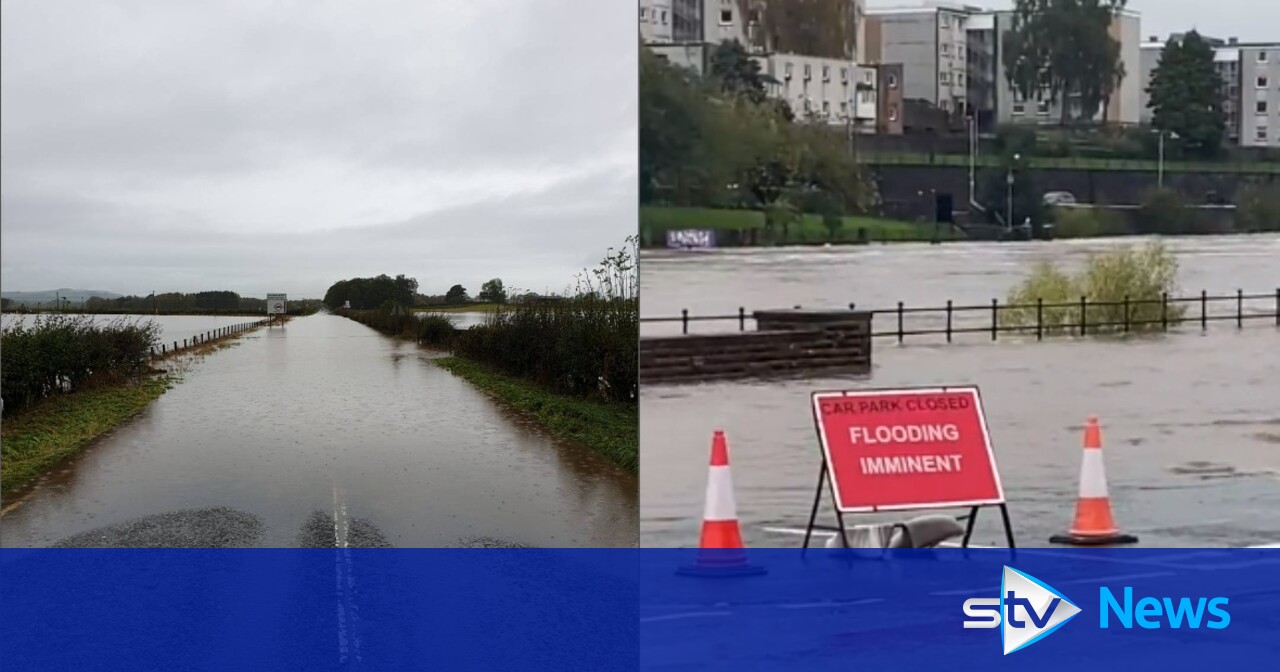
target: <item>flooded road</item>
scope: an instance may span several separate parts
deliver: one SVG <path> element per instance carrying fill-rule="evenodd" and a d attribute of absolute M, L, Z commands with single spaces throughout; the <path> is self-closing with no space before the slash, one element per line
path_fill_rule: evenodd
<path fill-rule="evenodd" d="M 340 317 L 321 314 L 289 321 L 287 328 L 258 329 L 231 347 L 192 361 L 180 382 L 135 419 L 113 432 L 38 483 L 23 502 L 0 517 L 0 543 L 6 546 L 46 546 L 72 539 L 78 544 L 125 538 L 194 545 L 279 546 L 350 545 L 421 547 L 465 545 L 635 546 L 638 514 L 635 478 L 588 451 L 559 443 L 430 361 L 433 354 Z"/>
<path fill-rule="evenodd" d="M 1120 525 L 1147 546 L 1233 546 L 1280 541 L 1280 399 L 1280 330 L 1261 320 L 1237 331 L 1234 323 L 1222 322 L 1165 336 L 1107 340 L 1052 339 L 1042 342 L 1004 337 L 995 344 L 980 335 L 962 336 L 949 346 L 939 337 L 921 337 L 900 347 L 890 339 L 876 340 L 873 373 L 868 377 L 641 388 L 642 545 L 685 546 L 696 543 L 702 508 L 711 433 L 723 428 L 728 434 L 739 513 L 749 544 L 790 546 L 799 538 L 762 531 L 765 526 L 804 526 L 821 462 L 807 399 L 815 389 L 964 384 L 980 385 L 1019 544 L 1040 547 L 1070 524 L 1076 494 L 1084 419 L 1092 413 L 1100 416 L 1111 496 Z M 669 316 L 688 306 L 691 314 L 731 314 L 741 305 L 749 308 L 842 306 L 941 305 L 947 300 L 978 303 L 1005 296 L 1034 259 L 1054 258 L 1072 263 L 1111 243 L 1064 242 L 729 252 L 675 256 L 662 253 L 644 259 L 642 317 Z M 1280 236 L 1169 240 L 1182 265 L 1181 286 L 1189 293 L 1273 292 L 1280 283 Z M 999 543 L 998 514 L 981 515 L 974 543 Z M 737 323 L 701 323 L 694 331 L 737 329 Z M 643 325 L 643 334 L 671 333 L 678 325 Z"/>

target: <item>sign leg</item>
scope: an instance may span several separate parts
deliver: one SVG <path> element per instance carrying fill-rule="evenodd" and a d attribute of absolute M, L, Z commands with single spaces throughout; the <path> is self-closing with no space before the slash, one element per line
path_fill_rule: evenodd
<path fill-rule="evenodd" d="M 824 460 L 820 473 L 815 493 L 815 497 L 810 516 L 806 529 L 802 549 L 808 549 L 812 533 L 814 529 L 821 500 L 822 491 L 827 473 L 827 468 Z"/>
<path fill-rule="evenodd" d="M 968 548 L 975 526 L 978 513 L 980 507 L 971 507 L 966 529 L 962 542 L 962 548 Z"/>

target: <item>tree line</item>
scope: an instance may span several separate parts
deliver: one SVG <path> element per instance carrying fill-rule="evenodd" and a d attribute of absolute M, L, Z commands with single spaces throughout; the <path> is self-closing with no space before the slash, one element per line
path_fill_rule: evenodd
<path fill-rule="evenodd" d="M 766 96 L 767 77 L 739 42 L 724 42 L 714 50 L 705 75 L 669 63 L 646 47 L 640 47 L 640 190 L 642 203 L 659 203 L 667 205 L 766 209 L 771 207 L 812 212 L 861 213 L 877 205 L 874 184 L 855 162 L 843 127 L 834 130 L 829 124 L 799 123 L 786 103 Z"/>
<path fill-rule="evenodd" d="M 484 282 L 479 293 L 474 299 L 462 284 L 454 284 L 444 295 L 430 296 L 418 293 L 419 284 L 417 280 L 402 274 L 393 277 L 383 274 L 372 278 L 354 278 L 335 282 L 327 291 L 322 302 L 333 310 L 348 306 L 354 310 L 367 310 L 398 306 L 402 307 L 440 305 L 462 305 L 476 301 L 500 304 L 508 301 L 508 293 L 501 279 L 494 278 Z"/>
<path fill-rule="evenodd" d="M 91 297 L 83 301 L 64 301 L 59 312 L 80 312 L 100 314 L 247 314 L 266 313 L 266 300 L 262 298 L 244 297 L 233 291 L 223 290 L 212 290 L 191 293 L 169 292 L 144 295 L 132 295 L 113 298 Z M 287 302 L 290 314 L 303 314 L 315 311 L 320 306 L 318 301 L 305 299 L 297 299 Z M 6 298 L 2 301 L 5 312 L 57 308 L 18 303 Z"/>

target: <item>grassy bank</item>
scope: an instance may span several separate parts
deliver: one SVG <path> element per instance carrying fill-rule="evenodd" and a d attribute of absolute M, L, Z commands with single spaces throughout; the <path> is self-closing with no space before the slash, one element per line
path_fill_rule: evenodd
<path fill-rule="evenodd" d="M 79 451 L 96 438 L 139 413 L 169 388 L 170 380 L 167 375 L 151 374 L 123 384 L 87 388 L 77 392 L 48 398 L 4 419 L 0 434 L 0 450 L 2 461 L 0 468 L 0 491 L 8 493 L 25 486 L 61 460 Z"/>
<path fill-rule="evenodd" d="M 638 408 L 636 404 L 606 403 L 553 393 L 534 383 L 502 374 L 490 367 L 458 356 L 435 360 L 440 366 L 499 399 L 531 415 L 552 434 L 560 438 L 581 444 L 609 459 L 633 474 L 638 473 Z"/>
<path fill-rule="evenodd" d="M 862 216 L 847 216 L 842 218 L 841 226 L 834 234 L 825 227 L 820 216 L 806 213 L 798 224 L 789 227 L 785 237 L 778 231 L 777 245 L 791 245 L 832 243 L 851 243 L 860 240 L 860 230 L 866 231 L 864 240 L 873 242 L 930 241 L 934 234 L 934 225 Z M 645 245 L 663 245 L 666 230 L 708 229 L 737 232 L 764 229 L 765 221 L 763 212 L 752 210 L 734 210 L 688 207 L 642 206 L 640 210 L 640 228 Z M 734 246 L 733 241 L 717 243 L 726 246 Z"/>

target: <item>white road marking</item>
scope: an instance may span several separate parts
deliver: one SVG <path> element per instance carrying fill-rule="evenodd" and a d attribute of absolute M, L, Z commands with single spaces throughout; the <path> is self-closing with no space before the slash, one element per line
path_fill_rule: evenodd
<path fill-rule="evenodd" d="M 727 611 L 709 611 L 705 612 L 689 612 L 677 614 L 672 614 L 660 616 L 645 617 L 640 619 L 640 623 L 645 623 L 676 620 L 692 618 L 733 616 L 733 612 Z"/>
<path fill-rule="evenodd" d="M 355 586 L 348 543 L 349 537 L 349 521 L 345 499 L 335 481 L 332 486 L 335 554 L 335 571 L 338 623 L 338 646 L 340 663 L 346 663 L 353 659 L 356 663 L 361 660 L 361 641 L 358 628 L 358 611 L 354 602 Z"/>

